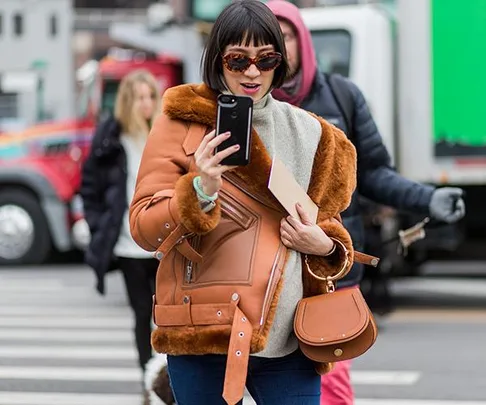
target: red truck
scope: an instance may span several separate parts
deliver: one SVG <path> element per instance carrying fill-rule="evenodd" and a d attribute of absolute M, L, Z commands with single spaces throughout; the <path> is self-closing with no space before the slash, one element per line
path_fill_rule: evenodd
<path fill-rule="evenodd" d="M 109 56 L 98 63 L 93 62 L 96 67 L 90 76 L 83 79 L 84 83 L 78 107 L 80 112 L 77 118 L 64 121 L 43 123 L 16 133 L 0 133 L 0 265 L 25 264 L 39 264 L 45 262 L 53 251 L 66 252 L 75 249 L 72 233 L 72 226 L 82 215 L 82 206 L 78 193 L 81 177 L 82 164 L 89 151 L 96 122 L 100 116 L 112 110 L 119 82 L 129 71 L 142 68 L 151 72 L 158 79 L 161 93 L 169 87 L 181 84 L 183 79 L 182 64 L 178 59 L 169 56 L 125 51 L 122 60 Z"/>

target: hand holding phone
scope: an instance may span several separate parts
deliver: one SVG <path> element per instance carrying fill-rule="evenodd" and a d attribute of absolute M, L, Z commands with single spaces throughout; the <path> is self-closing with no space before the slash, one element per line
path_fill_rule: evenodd
<path fill-rule="evenodd" d="M 218 191 L 222 185 L 222 174 L 228 170 L 234 168 L 234 166 L 222 165 L 221 163 L 224 159 L 238 151 L 239 145 L 237 144 L 221 150 L 220 152 L 215 154 L 214 152 L 222 142 L 226 141 L 230 136 L 229 132 L 226 132 L 216 137 L 216 132 L 214 129 L 204 137 L 201 143 L 195 152 L 195 161 L 198 173 L 201 177 L 201 185 L 204 193 L 208 195 L 212 195 Z"/>
<path fill-rule="evenodd" d="M 217 136 L 226 132 L 230 132 L 231 136 L 216 147 L 215 153 L 225 149 L 234 145 L 240 145 L 239 150 L 227 157 L 221 161 L 221 165 L 242 166 L 247 165 L 250 160 L 252 119 L 253 105 L 253 101 L 251 97 L 244 96 L 226 95 L 222 94 L 218 96 L 217 102 L 218 106 L 217 113 L 216 134 Z"/>

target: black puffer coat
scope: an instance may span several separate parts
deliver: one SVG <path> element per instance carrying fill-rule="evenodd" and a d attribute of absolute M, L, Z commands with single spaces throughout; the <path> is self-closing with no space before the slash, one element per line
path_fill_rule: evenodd
<path fill-rule="evenodd" d="M 347 82 L 355 100 L 354 122 L 354 132 L 352 140 L 357 151 L 358 161 L 357 171 L 358 175 L 357 188 L 350 206 L 343 214 L 343 220 L 345 225 L 352 237 L 356 250 L 362 250 L 365 236 L 358 198 L 358 193 L 372 201 L 398 209 L 427 215 L 429 205 L 434 188 L 407 180 L 396 172 L 391 165 L 391 159 L 367 105 L 363 95 L 356 85 L 347 79 Z M 300 106 L 304 109 L 310 111 L 326 119 L 347 133 L 345 120 L 334 97 L 324 74 L 318 72 L 316 76 L 310 93 Z M 355 264 L 351 272 L 338 284 L 341 287 L 359 284 L 362 278 L 363 268 L 360 264 Z"/>
<path fill-rule="evenodd" d="M 125 211 L 128 207 L 126 195 L 127 170 L 126 163 L 126 154 L 120 141 L 121 127 L 114 118 L 110 117 L 100 123 L 97 128 L 93 139 L 90 153 L 84 164 L 82 174 L 82 183 L 80 193 L 83 199 L 84 215 L 91 232 L 91 239 L 85 254 L 85 262 L 95 270 L 97 277 L 97 290 L 104 295 L 104 276 L 108 271 L 117 267 L 116 258 L 112 255 L 119 236 Z"/>

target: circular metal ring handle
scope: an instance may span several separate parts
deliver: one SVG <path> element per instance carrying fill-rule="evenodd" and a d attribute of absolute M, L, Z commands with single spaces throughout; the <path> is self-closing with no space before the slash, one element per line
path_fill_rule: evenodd
<path fill-rule="evenodd" d="M 319 276 L 312 271 L 308 263 L 308 257 L 309 256 L 305 255 L 305 263 L 309 274 L 318 280 L 322 281 L 331 282 L 335 281 L 342 278 L 347 270 L 349 262 L 349 252 L 345 245 L 339 240 L 334 238 L 330 238 L 341 248 L 345 254 L 345 260 L 342 267 L 339 272 L 332 276 L 328 276 L 324 277 Z"/>

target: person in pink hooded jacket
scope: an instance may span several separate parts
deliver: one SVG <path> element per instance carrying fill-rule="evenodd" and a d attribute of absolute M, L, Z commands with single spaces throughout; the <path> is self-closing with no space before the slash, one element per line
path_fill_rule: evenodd
<path fill-rule="evenodd" d="M 358 194 L 374 202 L 417 214 L 428 215 L 437 220 L 450 223 L 458 221 L 466 213 L 461 189 L 450 187 L 437 188 L 408 180 L 394 170 L 391 159 L 361 91 L 353 82 L 341 76 L 341 81 L 353 97 L 354 107 L 352 122 L 347 122 L 344 112 L 340 109 L 329 83 L 329 76 L 318 69 L 316 54 L 309 29 L 305 25 L 299 10 L 296 6 L 287 1 L 279 0 L 270 0 L 267 4 L 279 21 L 284 37 L 291 75 L 281 87 L 272 91 L 274 98 L 284 101 L 316 114 L 333 123 L 345 132 L 356 148 L 357 154 L 357 192 L 355 192 L 350 206 L 342 215 L 344 225 L 350 233 L 356 250 L 364 249 L 365 238 L 360 205 L 358 201 Z M 321 405 L 352 405 L 355 401 L 350 378 L 350 361 L 336 362 L 334 370 L 323 376 L 321 382 Z M 338 282 L 338 288 L 359 285 L 363 275 L 363 266 L 355 263 L 347 276 Z M 366 246 L 366 251 L 372 251 Z"/>
<path fill-rule="evenodd" d="M 300 106 L 311 91 L 313 86 L 318 67 L 314 48 L 309 30 L 305 26 L 297 7 L 286 1 L 272 0 L 266 4 L 279 19 L 286 43 L 289 62 L 291 66 L 299 66 L 300 68 L 293 71 L 290 79 L 279 89 L 275 89 L 272 94 L 277 98 L 295 105 Z M 354 401 L 354 393 L 350 379 L 350 371 L 351 361 L 336 362 L 331 372 L 321 377 L 321 405 L 352 405 Z"/>

